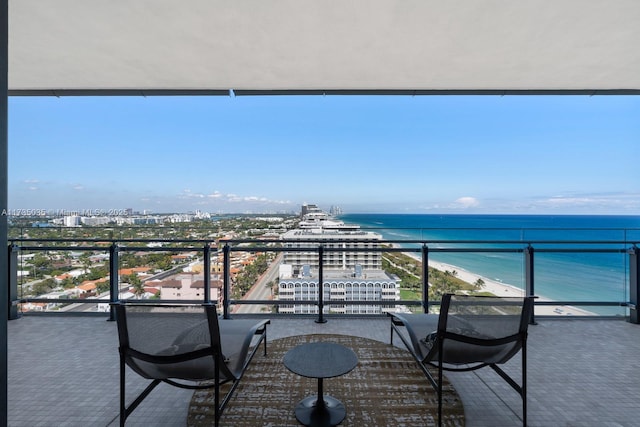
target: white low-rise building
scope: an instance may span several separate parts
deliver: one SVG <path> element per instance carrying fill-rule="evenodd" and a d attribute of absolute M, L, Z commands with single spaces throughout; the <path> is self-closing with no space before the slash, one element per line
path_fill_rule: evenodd
<path fill-rule="evenodd" d="M 324 306 L 323 313 L 360 314 L 378 314 L 397 311 L 396 301 L 400 301 L 400 280 L 397 276 L 389 274 L 382 270 L 358 270 L 351 273 L 335 270 L 323 271 L 323 299 L 325 304 L 329 302 L 333 303 L 338 302 L 342 304 L 329 304 Z M 293 278 L 282 277 L 279 281 L 279 301 L 318 301 L 318 270 L 306 270 L 301 276 Z M 280 304 L 279 313 L 298 314 L 318 314 L 318 308 L 317 304 Z M 349 304 L 353 301 L 372 301 L 372 304 Z M 386 302 L 389 304 L 380 304 Z"/>

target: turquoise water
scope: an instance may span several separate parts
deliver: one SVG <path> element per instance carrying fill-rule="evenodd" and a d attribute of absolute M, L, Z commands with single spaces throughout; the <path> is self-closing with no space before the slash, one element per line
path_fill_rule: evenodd
<path fill-rule="evenodd" d="M 503 248 L 525 248 L 530 241 L 535 249 L 535 294 L 550 299 L 568 301 L 592 301 L 625 302 L 629 300 L 629 270 L 627 249 L 640 242 L 640 216 L 532 215 L 416 215 L 394 214 L 347 214 L 339 216 L 344 222 L 359 225 L 364 229 L 380 233 L 387 240 L 428 240 L 430 259 L 450 264 L 491 279 L 524 289 L 524 256 L 520 253 L 487 252 L 479 253 L 439 253 L 433 248 L 460 247 Z M 542 252 L 560 247 L 566 248 L 615 250 L 619 253 L 566 253 Z M 484 240 L 510 241 L 515 243 L 493 244 L 448 244 L 436 240 Z M 624 309 L 615 307 L 584 307 L 589 310 L 603 314 L 624 314 Z M 558 241 L 573 241 L 569 244 L 550 243 Z M 419 244 L 401 244 L 407 247 L 418 247 Z M 599 241 L 595 244 L 580 243 L 587 241 Z"/>

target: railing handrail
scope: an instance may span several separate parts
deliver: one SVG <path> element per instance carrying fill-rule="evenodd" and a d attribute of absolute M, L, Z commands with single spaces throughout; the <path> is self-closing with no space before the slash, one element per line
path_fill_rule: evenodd
<path fill-rule="evenodd" d="M 9 243 L 22 242 L 55 242 L 64 243 L 87 242 L 111 244 L 118 243 L 177 243 L 204 244 L 217 242 L 221 245 L 227 244 L 268 243 L 280 244 L 287 243 L 317 243 L 326 245 L 336 243 L 418 244 L 508 244 L 588 244 L 607 244 L 640 245 L 640 239 L 557 239 L 441 239 L 396 239 L 352 238 L 346 239 L 334 238 L 330 240 L 319 238 L 291 239 L 176 239 L 154 238 L 80 238 L 76 237 L 70 238 L 30 238 L 15 237 L 7 239 Z M 106 246 L 98 246 L 100 250 Z"/>
<path fill-rule="evenodd" d="M 315 252 L 319 254 L 318 266 L 323 266 L 323 254 L 334 252 L 422 252 L 423 265 L 428 265 L 428 252 L 473 253 L 489 252 L 524 253 L 527 267 L 533 268 L 533 253 L 612 253 L 628 253 L 630 257 L 629 301 L 536 301 L 536 305 L 588 305 L 629 307 L 634 312 L 640 292 L 638 281 L 638 247 L 640 241 L 624 239 L 586 240 L 539 239 L 535 240 L 455 239 L 393 239 L 341 238 L 336 235 L 330 240 L 318 239 L 141 239 L 37 238 L 12 238 L 10 254 L 16 254 L 21 251 L 110 251 L 110 257 L 117 257 L 118 252 L 134 251 L 193 252 L 213 254 L 220 252 L 220 246 L 225 257 L 234 252 Z M 423 301 L 323 301 L 323 292 L 319 292 L 319 300 L 264 300 L 235 300 L 230 297 L 229 264 L 226 259 L 223 271 L 225 282 L 223 288 L 224 316 L 229 316 L 229 304 L 249 304 L 284 305 L 297 304 L 322 306 L 327 305 L 422 305 L 426 312 L 433 303 L 428 301 L 428 279 L 423 276 Z M 90 298 L 82 299 L 52 299 L 29 297 L 10 301 L 12 307 L 21 302 L 82 303 L 108 303 L 105 299 Z M 112 282 L 110 302 L 119 302 L 119 293 L 117 271 L 112 271 L 114 263 L 110 262 L 109 271 Z M 33 243 L 79 243 L 83 242 L 106 243 L 102 246 L 94 245 L 73 246 L 35 245 Z M 525 294 L 534 296 L 532 269 L 526 276 Z M 190 246 L 127 246 L 128 243 L 160 243 L 187 244 Z M 210 284 L 210 272 L 208 267 L 205 271 L 205 283 Z M 491 244 L 494 247 L 463 247 L 467 245 L 479 245 Z M 17 285 L 17 270 L 10 283 Z M 351 247 L 363 244 L 371 245 L 371 247 Z M 457 245 L 462 247 L 443 247 L 439 245 Z M 565 247 L 549 247 L 543 245 L 559 245 Z M 511 245 L 508 247 L 495 247 L 497 245 Z M 631 318 L 639 318 L 633 312 Z M 323 310 L 319 309 L 321 319 Z M 276 246 L 265 246 L 271 243 Z M 321 276 L 320 283 L 324 283 Z"/>

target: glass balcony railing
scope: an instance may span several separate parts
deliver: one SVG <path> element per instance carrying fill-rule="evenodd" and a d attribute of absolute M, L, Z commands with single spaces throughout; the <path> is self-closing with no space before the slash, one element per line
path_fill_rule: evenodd
<path fill-rule="evenodd" d="M 128 299 L 153 302 L 184 303 L 217 303 L 225 316 L 244 313 L 315 316 L 320 323 L 329 315 L 381 315 L 388 311 L 432 311 L 437 308 L 442 294 L 449 292 L 536 296 L 536 315 L 563 317 L 617 317 L 639 322 L 636 310 L 640 288 L 638 276 L 638 241 L 628 239 L 594 240 L 584 238 L 545 240 L 543 233 L 537 238 L 458 240 L 379 240 L 344 238 L 294 240 L 272 239 L 233 239 L 214 241 L 203 239 L 102 239 L 60 238 L 40 239 L 18 238 L 10 240 L 10 281 L 11 317 L 36 313 L 95 313 L 113 316 L 109 304 Z"/>

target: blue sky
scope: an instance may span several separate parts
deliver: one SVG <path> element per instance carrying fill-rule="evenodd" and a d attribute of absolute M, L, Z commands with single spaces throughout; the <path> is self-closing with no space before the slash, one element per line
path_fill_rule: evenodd
<path fill-rule="evenodd" d="M 640 96 L 264 96 L 258 97 L 14 97 L 9 99 L 9 209 L 85 210 L 130 208 L 155 212 L 183 212 L 199 210 L 210 212 L 298 212 L 302 203 L 314 203 L 326 209 L 335 204 L 347 212 L 583 214 L 640 214 Z"/>

